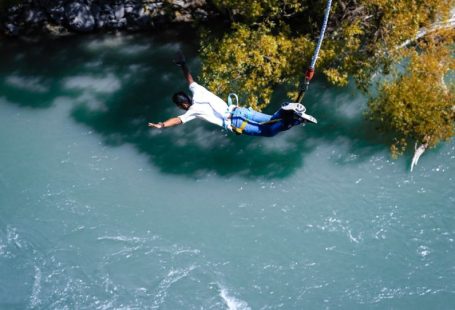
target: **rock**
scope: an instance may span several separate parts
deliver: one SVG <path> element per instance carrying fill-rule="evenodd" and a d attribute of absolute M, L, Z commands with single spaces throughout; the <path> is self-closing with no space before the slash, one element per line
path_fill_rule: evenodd
<path fill-rule="evenodd" d="M 0 20 L 0 26 L 7 35 L 17 35 L 30 34 L 38 32 L 56 33 L 79 32 L 89 32 L 96 29 L 103 30 L 137 30 L 146 29 L 174 22 L 191 22 L 197 19 L 206 19 L 208 15 L 206 0 L 23 0 L 21 4 L 10 6 Z M 67 31 L 63 30 L 63 26 Z"/>
<path fill-rule="evenodd" d="M 138 7 L 138 6 L 132 3 L 127 3 L 126 5 L 125 3 L 124 9 L 125 7 L 125 12 L 126 14 L 130 14 L 134 12 L 135 8 Z"/>
<path fill-rule="evenodd" d="M 56 5 L 56 6 L 49 7 L 47 11 L 49 15 L 51 20 L 57 24 L 61 25 L 64 24 L 64 23 L 66 19 L 65 10 L 64 6 L 60 5 Z"/>
<path fill-rule="evenodd" d="M 43 10 L 30 8 L 24 12 L 24 21 L 28 24 L 33 26 L 37 26 L 42 24 L 45 22 L 47 18 L 46 14 Z"/>
<path fill-rule="evenodd" d="M 143 6 L 133 4 L 129 4 L 125 6 L 125 14 L 128 24 L 128 28 L 133 29 L 137 29 L 144 28 L 150 26 L 152 22 L 152 18 L 151 17 Z"/>
<path fill-rule="evenodd" d="M 193 18 L 197 20 L 207 20 L 209 16 L 207 11 L 199 8 L 197 8 L 192 15 L 193 15 Z"/>
<path fill-rule="evenodd" d="M 114 14 L 116 19 L 119 20 L 123 19 L 125 14 L 125 9 L 123 5 L 123 4 L 121 5 L 117 5 L 113 6 L 113 8 Z"/>
<path fill-rule="evenodd" d="M 95 19 L 91 12 L 90 8 L 88 5 L 77 2 L 71 2 L 65 6 L 65 13 L 68 25 L 71 30 L 78 32 L 88 32 L 92 31 L 95 27 Z"/>
<path fill-rule="evenodd" d="M 55 25 L 47 23 L 46 23 L 43 28 L 47 33 L 58 36 L 65 35 L 69 34 L 68 29 L 63 26 L 59 25 Z"/>
<path fill-rule="evenodd" d="M 18 36 L 20 32 L 20 28 L 16 25 L 12 23 L 6 23 L 4 26 L 5 32 L 7 35 L 12 36 Z"/>

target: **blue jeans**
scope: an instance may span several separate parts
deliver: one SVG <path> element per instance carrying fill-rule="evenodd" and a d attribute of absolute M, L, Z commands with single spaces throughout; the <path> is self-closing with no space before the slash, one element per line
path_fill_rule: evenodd
<path fill-rule="evenodd" d="M 244 128 L 242 134 L 253 136 L 258 136 L 271 137 L 282 131 L 286 131 L 292 127 L 301 124 L 303 121 L 293 118 L 293 112 L 288 111 L 284 111 L 280 109 L 272 115 L 270 115 L 255 111 L 251 109 L 238 107 L 233 112 L 231 120 L 232 127 L 241 128 L 242 124 L 246 123 Z"/>

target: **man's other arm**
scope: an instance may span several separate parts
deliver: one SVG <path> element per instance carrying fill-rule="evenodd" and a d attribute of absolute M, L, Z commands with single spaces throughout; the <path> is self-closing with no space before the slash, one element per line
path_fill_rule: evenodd
<path fill-rule="evenodd" d="M 176 126 L 182 124 L 182 120 L 178 117 L 174 117 L 169 119 L 164 122 L 154 123 L 148 123 L 148 126 L 154 128 L 160 128 L 158 129 L 164 128 Z"/>

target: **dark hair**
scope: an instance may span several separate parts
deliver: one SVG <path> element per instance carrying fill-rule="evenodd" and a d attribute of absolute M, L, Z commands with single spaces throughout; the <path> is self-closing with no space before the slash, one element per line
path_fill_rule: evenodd
<path fill-rule="evenodd" d="M 176 105 L 180 106 L 184 103 L 186 102 L 190 104 L 191 106 L 192 102 L 190 98 L 185 92 L 181 91 L 179 91 L 172 96 L 172 100 Z"/>

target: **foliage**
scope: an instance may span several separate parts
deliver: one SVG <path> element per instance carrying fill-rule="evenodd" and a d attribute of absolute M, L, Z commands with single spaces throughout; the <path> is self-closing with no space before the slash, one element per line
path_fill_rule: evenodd
<path fill-rule="evenodd" d="M 346 85 L 348 76 L 354 77 L 361 89 L 366 90 L 370 84 L 371 76 L 381 70 L 387 73 L 390 69 L 390 65 L 401 61 L 406 55 L 403 50 L 396 48 L 408 40 L 414 38 L 422 27 L 428 27 L 439 19 L 447 19 L 450 14 L 450 8 L 455 6 L 455 0 L 431 0 L 427 1 L 407 0 L 361 0 L 359 1 L 337 1 L 333 7 L 332 24 L 332 29 L 329 33 L 325 48 L 332 56 L 325 65 L 325 72 L 329 80 L 336 85 Z"/>
<path fill-rule="evenodd" d="M 231 17 L 238 16 L 242 17 L 249 21 L 253 21 L 265 17 L 269 18 L 280 17 L 284 15 L 295 14 L 302 11 L 303 8 L 301 0 L 251 0 L 247 1 L 241 0 L 212 0 L 216 7 L 223 11 L 227 11 Z"/>
<path fill-rule="evenodd" d="M 243 92 L 245 104 L 257 109 L 261 109 L 267 105 L 275 86 L 284 83 L 298 84 L 298 72 L 303 65 L 303 58 L 295 58 L 295 54 L 309 56 L 308 52 L 313 48 L 313 42 L 304 36 L 292 40 L 283 32 L 275 36 L 266 26 L 252 31 L 245 25 L 235 24 L 234 30 L 235 35 L 224 36 L 220 41 L 205 45 L 201 50 L 204 57 L 204 63 L 201 77 L 208 83 L 208 87 L 218 93 L 226 95 L 233 90 Z"/>
<path fill-rule="evenodd" d="M 419 41 L 428 42 L 420 45 L 414 40 L 422 27 L 429 29 L 438 21 L 446 20 L 455 4 L 455 0 L 339 0 L 333 2 L 328 28 L 317 65 L 317 74 L 322 75 L 332 84 L 340 86 L 346 85 L 351 78 L 355 80 L 359 88 L 367 93 L 373 86 L 374 77 L 381 73 L 386 76 L 392 73 L 387 82 L 379 86 L 380 96 L 370 102 L 370 118 L 380 122 L 383 129 L 398 132 L 399 141 L 413 139 L 421 141 L 426 134 L 432 136 L 432 145 L 453 136 L 453 130 L 448 129 L 454 122 L 447 113 L 437 113 L 438 108 L 448 112 L 453 94 L 452 90 L 444 91 L 441 85 L 442 78 L 449 72 L 449 66 L 441 69 L 441 64 L 453 63 L 453 57 L 448 50 L 455 30 L 430 32 L 433 37 L 431 45 L 428 41 L 429 34 Z M 230 92 L 237 92 L 243 97 L 246 104 L 256 108 L 263 108 L 269 103 L 272 94 L 277 85 L 285 86 L 295 91 L 311 58 L 323 15 L 325 3 L 320 1 L 274 0 L 254 0 L 250 1 L 228 0 L 212 0 L 221 12 L 228 12 L 232 22 L 230 28 L 220 37 L 208 31 L 202 37 L 202 76 L 209 88 L 225 96 Z M 413 103 L 403 105 L 407 118 L 394 117 L 392 108 L 386 108 L 395 100 Z M 435 87 L 431 94 L 424 91 L 429 78 L 422 72 L 423 68 L 431 73 L 430 63 L 439 68 L 431 80 Z M 401 74 L 393 71 L 396 66 L 403 63 L 405 59 L 411 59 Z M 416 91 L 400 92 L 402 88 L 416 86 Z M 402 150 L 407 144 L 401 142 L 392 144 Z M 394 119 L 394 122 L 382 122 L 381 119 Z M 437 122 L 450 123 L 447 128 Z M 447 129 L 437 131 L 439 125 Z M 428 113 L 435 114 L 428 118 Z"/>
<path fill-rule="evenodd" d="M 391 147 L 392 154 L 396 156 L 402 153 L 406 148 L 409 139 L 420 142 L 425 142 L 431 147 L 441 141 L 449 139 L 455 134 L 455 95 L 453 91 L 454 84 L 452 80 L 450 87 L 446 85 L 444 78 L 450 70 L 455 70 L 455 59 L 451 56 L 451 51 L 448 47 L 434 42 L 432 37 L 429 41 L 421 44 L 422 52 L 410 51 L 409 61 L 404 72 L 395 72 L 392 80 L 383 82 L 380 87 L 379 95 L 369 102 L 369 115 L 372 120 L 379 122 L 382 129 L 394 131 L 394 141 Z"/>

